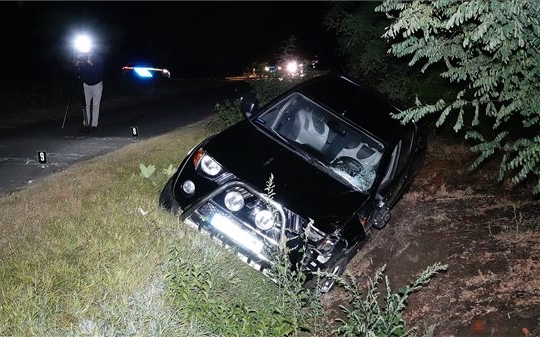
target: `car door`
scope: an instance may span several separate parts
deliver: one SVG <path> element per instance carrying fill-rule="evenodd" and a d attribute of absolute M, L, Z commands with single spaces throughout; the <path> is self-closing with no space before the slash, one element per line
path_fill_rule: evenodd
<path fill-rule="evenodd" d="M 386 172 L 377 192 L 377 198 L 386 205 L 390 210 L 394 205 L 405 191 L 412 178 L 410 174 L 411 161 L 415 136 L 415 132 L 414 128 L 408 128 L 402 135 L 394 148 Z"/>

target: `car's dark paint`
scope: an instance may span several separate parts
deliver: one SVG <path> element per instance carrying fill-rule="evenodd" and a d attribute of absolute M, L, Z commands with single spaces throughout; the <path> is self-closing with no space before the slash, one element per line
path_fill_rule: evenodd
<path fill-rule="evenodd" d="M 275 178 L 275 200 L 300 214 L 308 214 L 317 223 L 319 228 L 328 233 L 335 230 L 334 225 L 341 223 L 361 206 L 365 200 L 366 196 L 344 184 L 338 182 L 327 173 L 312 165 L 276 139 L 250 125 L 247 121 L 243 121 L 218 135 L 204 148 L 208 153 L 241 180 L 261 190 L 272 173 Z M 229 144 L 243 144 L 231 150 Z M 209 191 L 202 191 L 203 195 Z"/>
<path fill-rule="evenodd" d="M 327 263 L 315 261 L 316 253 L 311 269 L 337 267 L 327 264 L 335 262 L 342 265 L 344 260 L 350 259 L 361 245 L 373 226 L 380 229 L 387 223 L 392 209 L 409 186 L 421 166 L 425 153 L 426 139 L 414 122 L 404 126 L 391 117 L 391 113 L 400 112 L 387 99 L 372 90 L 343 77 L 335 75 L 326 75 L 305 82 L 274 99 L 259 111 L 257 102 L 248 96 L 242 105 L 247 118 L 222 132 L 205 140 L 190 152 L 163 191 L 160 203 L 171 210 L 170 201 L 182 211 L 189 211 L 195 208 L 204 197 L 226 182 L 210 178 L 198 172 L 193 162 L 197 150 L 201 149 L 215 160 L 228 172 L 227 181 L 240 181 L 263 194 L 270 175 L 274 176 L 274 200 L 305 219 L 313 219 L 316 227 L 336 242 Z M 378 165 L 375 179 L 370 189 L 365 192 L 360 192 L 344 181 L 307 159 L 306 155 L 283 139 L 261 126 L 257 118 L 291 92 L 299 92 L 327 109 L 341 120 L 363 130 L 384 145 L 385 149 Z M 181 183 L 189 179 L 197 186 L 193 195 L 187 195 L 182 191 Z M 339 274 L 343 271 L 341 267 L 336 269 Z"/>

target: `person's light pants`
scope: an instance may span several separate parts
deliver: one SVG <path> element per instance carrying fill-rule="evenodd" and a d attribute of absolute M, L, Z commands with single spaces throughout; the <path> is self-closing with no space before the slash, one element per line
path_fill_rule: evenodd
<path fill-rule="evenodd" d="M 85 100 L 86 107 L 85 105 L 86 120 L 83 121 L 84 126 L 88 126 L 97 127 L 98 125 L 100 105 L 102 95 L 103 87 L 103 83 L 102 81 L 94 85 L 88 85 L 84 83 L 83 84 Z"/>

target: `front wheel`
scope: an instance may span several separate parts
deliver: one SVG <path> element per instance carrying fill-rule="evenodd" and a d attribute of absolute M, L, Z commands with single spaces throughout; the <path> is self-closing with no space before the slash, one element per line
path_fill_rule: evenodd
<path fill-rule="evenodd" d="M 163 189 L 160 195 L 159 201 L 159 205 L 163 208 L 172 213 L 176 215 L 179 214 L 180 208 L 178 202 L 174 199 L 172 191 L 173 183 L 175 177 L 174 176 L 169 179 L 169 180 Z"/>

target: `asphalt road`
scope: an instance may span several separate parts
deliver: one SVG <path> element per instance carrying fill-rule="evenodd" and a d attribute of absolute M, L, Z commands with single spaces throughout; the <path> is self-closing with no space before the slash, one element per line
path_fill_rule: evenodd
<path fill-rule="evenodd" d="M 238 98 L 248 88 L 244 82 L 232 81 L 192 81 L 184 80 L 176 85 L 149 95 L 110 102 L 103 102 L 100 112 L 99 131 L 86 134 L 77 131 L 82 122 L 82 113 L 77 113 L 78 108 L 71 109 L 63 129 L 61 121 L 42 123 L 15 129 L 0 129 L 0 195 L 20 189 L 48 175 L 64 170 L 71 165 L 115 150 L 127 144 L 159 135 L 205 118 L 214 113 L 213 108 L 216 103 L 228 98 Z M 46 163 L 42 164 L 38 160 L 39 152 L 46 152 Z M 138 136 L 133 138 L 132 127 L 137 127 Z"/>

